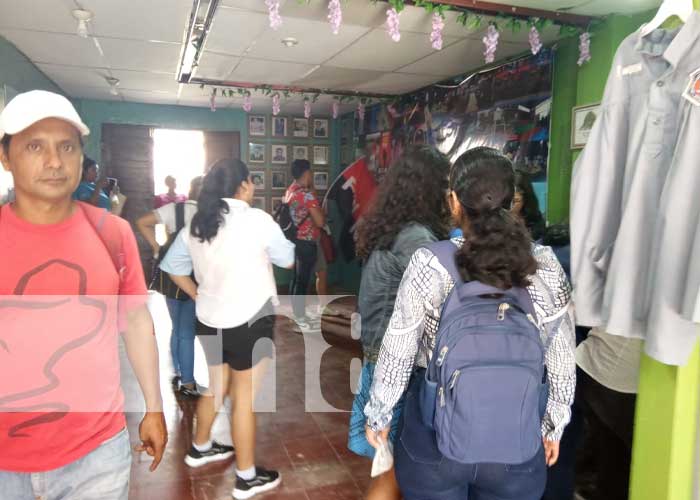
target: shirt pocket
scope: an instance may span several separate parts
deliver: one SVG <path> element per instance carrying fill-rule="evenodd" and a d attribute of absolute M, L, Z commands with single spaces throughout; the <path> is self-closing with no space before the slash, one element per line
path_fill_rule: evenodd
<path fill-rule="evenodd" d="M 656 111 L 650 109 L 646 121 L 646 125 L 642 150 L 648 157 L 656 158 L 662 153 L 664 145 L 664 135 L 665 113 L 661 111 Z"/>

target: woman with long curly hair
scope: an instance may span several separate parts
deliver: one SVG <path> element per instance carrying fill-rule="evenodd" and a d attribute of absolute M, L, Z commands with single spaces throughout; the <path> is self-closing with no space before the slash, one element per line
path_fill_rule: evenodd
<path fill-rule="evenodd" d="M 389 170 L 379 189 L 372 206 L 358 224 L 356 233 L 358 253 L 364 261 L 359 297 L 359 306 L 364 362 L 360 383 L 361 389 L 355 400 L 351 417 L 349 437 L 349 448 L 360 456 L 374 457 L 374 450 L 366 440 L 364 429 L 365 420 L 363 410 L 367 402 L 377 356 L 394 306 L 394 302 L 401 278 L 412 254 L 422 246 L 446 237 L 449 214 L 447 207 L 446 193 L 448 185 L 449 163 L 446 157 L 430 147 L 409 147 Z M 372 482 L 367 498 L 371 500 L 401 498 L 393 470 L 378 477 Z M 401 410 L 398 406 L 394 414 L 396 423 Z"/>
<path fill-rule="evenodd" d="M 453 218 L 463 232 L 464 238 L 455 238 L 443 247 L 420 248 L 412 256 L 401 281 L 392 315 L 380 349 L 365 414 L 367 418 L 366 438 L 375 448 L 388 438 L 396 419 L 395 410 L 404 398 L 399 438 L 395 442 L 395 463 L 396 477 L 405 500 L 452 500 L 465 499 L 540 500 L 545 487 L 546 467 L 556 464 L 561 436 L 570 418 L 575 386 L 574 327 L 570 299 L 571 293 L 567 278 L 551 249 L 533 244 L 525 227 L 510 211 L 516 186 L 511 161 L 492 148 L 475 148 L 461 156 L 451 170 L 449 180 L 449 203 Z M 435 344 L 443 307 L 457 282 L 461 294 L 465 282 L 479 282 L 484 289 L 512 290 L 524 300 L 529 296 L 528 308 L 534 309 L 531 321 L 539 325 L 549 390 L 544 413 L 531 438 L 535 454 L 523 463 L 462 463 L 446 457 L 438 447 L 435 430 L 423 422 L 418 397 Z M 498 428 L 497 421 L 510 425 L 513 419 L 533 417 L 511 414 L 511 420 L 469 421 L 470 428 L 489 429 L 475 436 L 449 435 L 465 448 L 477 440 L 486 448 L 490 442 L 496 450 L 513 429 Z M 511 407 L 520 407 L 524 399 L 495 382 L 491 385 L 481 383 L 469 396 L 513 398 Z M 475 384 L 474 372 L 463 371 L 460 384 Z M 465 431 L 464 414 L 453 428 L 453 432 Z M 443 348 L 436 364 L 446 363 L 447 350 Z M 451 377 L 450 392 L 454 388 L 459 374 L 457 369 Z M 442 385 L 440 405 L 444 407 L 446 390 Z M 523 446 L 515 439 L 502 446 Z M 460 357 L 465 352 L 456 348 L 450 353 Z M 487 347 L 488 342 L 475 340 L 475 345 Z M 460 409 L 470 406 L 468 401 L 462 401 Z M 512 352 L 518 344 L 507 343 Z M 486 321 L 481 312 L 477 321 Z"/>

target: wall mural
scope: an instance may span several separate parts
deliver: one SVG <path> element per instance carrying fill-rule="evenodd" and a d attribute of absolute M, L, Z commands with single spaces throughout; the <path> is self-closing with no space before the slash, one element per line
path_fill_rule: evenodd
<path fill-rule="evenodd" d="M 336 202 L 343 219 L 342 229 L 338 240 L 343 254 L 349 261 L 355 257 L 352 233 L 355 223 L 371 199 L 366 192 L 355 193 L 356 186 L 378 185 L 386 171 L 407 146 L 413 144 L 431 144 L 454 161 L 467 150 L 480 146 L 489 146 L 501 151 L 512 159 L 516 169 L 529 175 L 540 201 L 540 207 L 544 212 L 545 204 L 551 102 L 553 52 L 544 48 L 537 55 L 520 59 L 486 72 L 474 74 L 460 81 L 434 86 L 404 97 L 390 105 L 374 105 L 366 109 L 364 120 L 356 119 L 356 133 L 359 137 L 361 158 L 342 172 L 329 191 L 328 199 Z M 371 175 L 375 183 L 357 181 Z"/>

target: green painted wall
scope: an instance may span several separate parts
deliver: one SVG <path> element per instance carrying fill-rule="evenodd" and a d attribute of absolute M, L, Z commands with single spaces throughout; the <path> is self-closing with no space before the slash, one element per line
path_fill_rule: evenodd
<path fill-rule="evenodd" d="M 22 92 L 39 89 L 62 93 L 62 90 L 52 81 L 47 77 L 23 54 L 11 43 L 4 38 L 0 36 L 0 92 L 3 92 L 5 86 L 11 87 L 11 89 L 18 92 Z M 12 97 L 11 90 L 8 94 L 8 98 Z"/>

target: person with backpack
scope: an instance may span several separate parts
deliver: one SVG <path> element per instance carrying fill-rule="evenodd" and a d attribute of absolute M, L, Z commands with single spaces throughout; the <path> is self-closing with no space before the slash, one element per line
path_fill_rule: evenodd
<path fill-rule="evenodd" d="M 418 248 L 447 237 L 449 213 L 445 196 L 450 165 L 447 158 L 431 147 L 421 146 L 408 148 L 391 167 L 379 188 L 373 205 L 360 220 L 356 232 L 358 253 L 364 260 L 357 308 L 361 318 L 361 337 L 364 361 L 359 385 L 360 389 L 354 401 L 350 418 L 348 448 L 358 455 L 373 458 L 376 453 L 365 437 L 365 425 L 364 408 L 369 399 L 370 388 L 382 340 L 390 320 L 400 282 L 411 257 Z M 388 500 L 401 498 L 394 471 L 390 470 L 373 480 L 367 494 L 367 500 Z M 395 443 L 402 404 L 395 405 L 392 419 L 390 441 Z"/>
<path fill-rule="evenodd" d="M 197 201 L 204 177 L 198 176 L 191 180 L 189 198 L 185 201 L 168 203 L 140 217 L 136 222 L 136 227 L 153 249 L 155 264 L 150 288 L 164 294 L 172 325 L 172 330 L 170 342 L 171 357 L 175 374 L 172 381 L 173 386 L 183 397 L 199 397 L 194 376 L 195 323 L 195 305 L 190 297 L 171 282 L 166 273 L 161 273 L 157 267 L 180 230 L 191 221 L 197 210 Z M 168 239 L 162 249 L 156 240 L 155 229 L 156 224 L 164 224 Z"/>
<path fill-rule="evenodd" d="M 195 438 L 184 462 L 193 468 L 225 459 L 233 455 L 233 449 L 211 441 L 210 436 L 213 423 L 224 397 L 228 395 L 232 403 L 232 439 L 236 449 L 236 477 L 233 495 L 235 499 L 245 499 L 277 487 L 281 480 L 279 473 L 256 465 L 255 458 L 256 419 L 253 410 L 255 391 L 254 381 L 260 381 L 266 367 L 266 359 L 271 358 L 275 321 L 273 303 L 277 302 L 276 285 L 271 264 L 290 269 L 294 261 L 294 245 L 286 239 L 282 231 L 269 214 L 251 206 L 255 191 L 248 167 L 238 159 L 223 159 L 216 162 L 206 174 L 198 201 L 198 209 L 191 222 L 176 238 L 160 266 L 162 270 L 170 274 L 172 280 L 195 301 L 197 318 L 196 333 L 200 338 L 209 369 L 210 387 L 197 402 Z M 190 276 L 193 270 L 196 282 Z"/>
<path fill-rule="evenodd" d="M 139 427 L 140 444 L 135 448 L 154 457 L 150 468 L 153 472 L 161 461 L 168 438 L 159 385 L 158 355 L 152 320 L 147 308 L 147 291 L 135 237 L 127 222 L 93 205 L 73 200 L 71 196 L 80 182 L 83 159 L 83 138 L 90 133 L 70 101 L 63 96 L 45 91 L 32 91 L 15 96 L 0 114 L 0 162 L 13 176 L 16 200 L 0 208 L 0 296 L 0 391 L 0 482 L 3 498 L 42 498 L 127 500 L 132 454 L 124 413 L 124 396 L 120 384 L 119 333 L 144 395 L 147 410 Z"/>
<path fill-rule="evenodd" d="M 571 289 L 561 267 L 551 249 L 533 244 L 526 228 L 510 211 L 516 186 L 511 161 L 492 148 L 477 148 L 464 153 L 453 166 L 449 178 L 449 203 L 454 221 L 462 228 L 464 237 L 431 244 L 417 250 L 411 258 L 398 291 L 394 310 L 381 346 L 366 412 L 366 438 L 376 449 L 388 440 L 394 407 L 406 391 L 399 436 L 394 452 L 397 479 L 405 499 L 539 500 L 544 492 L 547 465 L 552 466 L 558 459 L 558 444 L 569 418 L 575 390 L 574 325 L 570 303 Z"/>
<path fill-rule="evenodd" d="M 326 223 L 325 215 L 313 190 L 313 175 L 309 161 L 304 159 L 297 159 L 292 162 L 291 171 L 294 180 L 285 193 L 283 207 L 287 205 L 293 227 L 285 233 L 295 243 L 295 267 L 289 293 L 292 297 L 292 303 L 294 319 L 301 330 L 305 331 L 311 329 L 311 324 L 306 312 L 306 297 L 317 260 L 317 243 L 320 237 L 320 231 Z"/>

